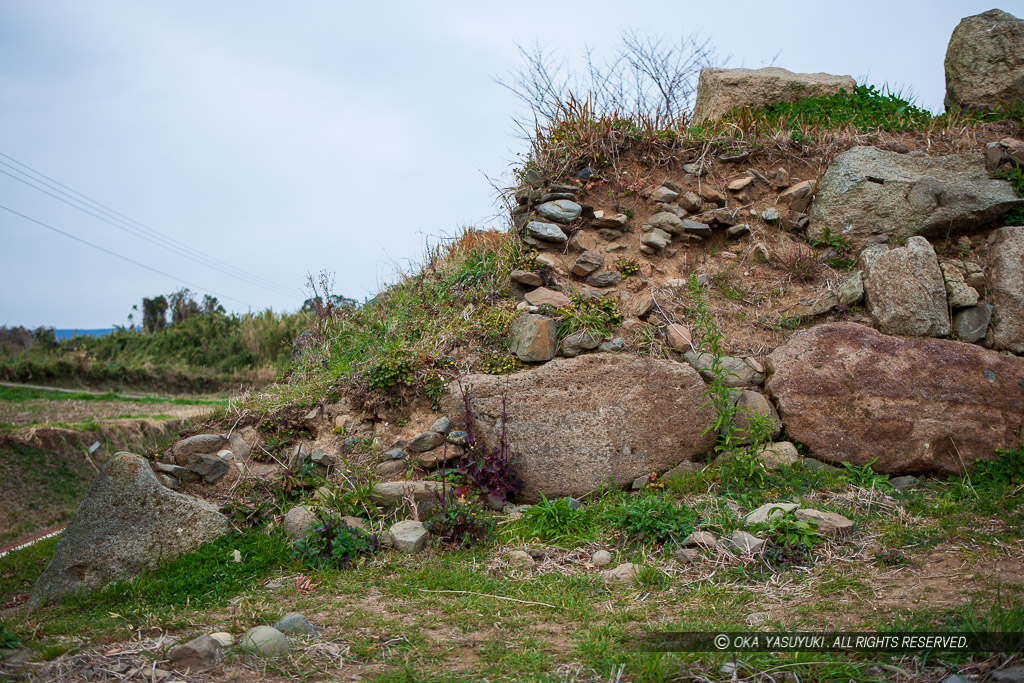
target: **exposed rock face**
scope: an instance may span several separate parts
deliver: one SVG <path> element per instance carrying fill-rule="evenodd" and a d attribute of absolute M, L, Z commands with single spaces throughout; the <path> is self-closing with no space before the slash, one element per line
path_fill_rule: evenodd
<path fill-rule="evenodd" d="M 948 45 L 945 60 L 946 95 L 944 103 L 947 110 L 958 108 L 966 110 L 990 110 L 997 106 L 1024 101 L 1024 21 L 1001 10 L 994 9 L 989 11 L 962 19 L 953 32 Z"/>
<path fill-rule="evenodd" d="M 894 474 L 921 472 L 957 473 L 977 460 L 993 458 L 995 450 L 1016 447 L 1024 418 L 1024 360 L 956 341 L 913 339 L 887 336 L 861 325 L 843 323 L 818 326 L 796 334 L 769 356 L 767 387 L 776 400 L 788 436 L 805 444 L 815 458 L 834 463 L 845 461 L 860 466 L 877 457 L 874 470 Z"/>
<path fill-rule="evenodd" d="M 513 448 L 521 457 L 517 471 L 525 486 L 520 496 L 526 501 L 537 501 L 542 491 L 547 497 L 581 496 L 604 485 L 628 486 L 637 476 L 663 472 L 712 448 L 717 435 L 700 433 L 715 418 L 702 395 L 706 387 L 696 372 L 687 364 L 608 353 L 594 353 L 571 359 L 556 359 L 544 365 L 508 376 L 473 375 L 463 383 L 472 386 L 472 408 L 477 419 L 477 434 L 484 434 L 489 444 L 497 443 L 495 420 L 502 415 L 502 391 L 508 381 L 508 432 Z M 450 390 L 442 400 L 442 411 L 450 416 L 463 413 L 463 406 L 458 390 Z"/>
<path fill-rule="evenodd" d="M 37 581 L 30 604 L 32 608 L 57 601 L 77 591 L 95 590 L 117 579 L 127 577 L 156 566 L 159 562 L 193 550 L 199 545 L 231 530 L 229 522 L 212 504 L 170 490 L 161 485 L 145 459 L 130 453 L 117 453 L 104 466 L 58 542 L 53 558 Z"/>
<path fill-rule="evenodd" d="M 946 336 L 951 332 L 945 284 L 936 254 L 927 240 L 922 237 L 910 237 L 906 247 L 891 248 L 882 247 L 866 261 L 867 268 L 864 288 L 867 296 L 868 308 L 880 331 L 887 334 L 914 336 Z"/>
<path fill-rule="evenodd" d="M 989 239 L 988 295 L 995 308 L 993 314 L 998 322 L 991 329 L 991 341 L 995 348 L 1010 351 L 1017 354 L 1024 354 L 1024 227 L 1005 227 L 993 232 Z"/>
<path fill-rule="evenodd" d="M 700 73 L 693 117 L 696 122 L 719 118 L 735 107 L 756 107 L 785 102 L 794 102 L 811 97 L 834 95 L 842 89 L 851 94 L 857 82 L 850 76 L 836 76 L 823 73 L 808 74 L 794 73 L 778 67 L 767 67 L 759 69 L 736 69 L 704 68 Z"/>
<path fill-rule="evenodd" d="M 846 237 L 857 248 L 863 247 L 874 235 L 886 234 L 896 237 L 935 236 L 983 226 L 999 218 L 1014 207 L 1024 205 L 1024 199 L 1017 196 L 1008 181 L 992 179 L 985 166 L 984 154 L 980 153 L 934 157 L 885 151 L 867 145 L 850 149 L 837 156 L 819 183 L 811 209 L 808 235 L 821 239 L 827 226 L 833 235 Z"/>

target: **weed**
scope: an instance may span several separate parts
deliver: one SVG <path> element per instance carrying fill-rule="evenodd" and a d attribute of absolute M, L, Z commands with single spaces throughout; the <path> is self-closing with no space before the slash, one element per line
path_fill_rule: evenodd
<path fill-rule="evenodd" d="M 616 327 L 622 324 L 623 319 L 615 300 L 604 298 L 595 300 L 573 297 L 570 305 L 558 312 L 558 322 L 557 337 L 562 339 L 578 331 L 584 331 L 603 336 L 609 336 Z"/>
<path fill-rule="evenodd" d="M 889 131 L 923 129 L 933 120 L 929 112 L 916 106 L 898 93 L 868 85 L 857 85 L 850 94 L 843 90 L 834 95 L 810 98 L 793 103 L 781 103 L 770 105 L 757 113 L 759 122 L 764 127 L 783 129 L 789 128 L 795 133 L 810 126 L 815 127 L 834 128 L 848 125 L 864 131 L 884 130 Z M 734 112 L 730 116 L 735 118 L 740 112 Z"/>
<path fill-rule="evenodd" d="M 1024 443 L 1013 449 L 996 451 L 997 456 L 996 460 L 978 460 L 975 464 L 971 479 L 975 487 L 982 489 L 988 489 L 1000 486 L 1014 486 L 1024 482 Z"/>
<path fill-rule="evenodd" d="M 628 259 L 624 257 L 620 257 L 616 260 L 615 265 L 616 269 L 622 274 L 623 278 L 627 278 L 639 272 L 640 268 L 639 261 L 636 259 Z"/>
<path fill-rule="evenodd" d="M 342 518 L 329 513 L 319 515 L 315 526 L 311 526 L 308 534 L 294 543 L 292 557 L 299 560 L 306 566 L 313 568 L 330 568 L 341 569 L 351 566 L 360 555 L 374 553 L 377 548 L 377 538 L 360 529 L 349 526 Z"/>
<path fill-rule="evenodd" d="M 516 356 L 506 353 L 494 353 L 484 358 L 481 364 L 481 370 L 488 374 L 505 374 L 513 372 L 521 365 Z"/>
<path fill-rule="evenodd" d="M 719 439 L 719 448 L 731 447 L 734 428 L 733 419 L 736 409 L 731 394 L 725 382 L 727 372 L 722 364 L 722 359 L 725 354 L 723 345 L 724 339 L 715 322 L 712 314 L 705 304 L 697 276 L 693 275 L 690 280 L 690 293 L 694 302 L 689 312 L 693 320 L 691 328 L 697 337 L 699 350 L 711 356 L 710 372 L 711 380 L 704 396 L 715 412 L 715 421 L 704 428 L 702 434 L 717 432 Z"/>
<path fill-rule="evenodd" d="M 632 540 L 639 542 L 651 542 L 663 544 L 671 542 L 679 543 L 695 529 L 700 520 L 697 512 L 685 505 L 678 505 L 669 497 L 661 494 L 651 493 L 621 502 L 611 510 L 611 523 L 628 534 Z"/>
<path fill-rule="evenodd" d="M 399 384 L 411 386 L 413 382 L 415 369 L 411 353 L 403 349 L 397 348 L 391 348 L 385 354 L 383 358 L 371 367 L 369 375 L 369 382 L 371 387 L 377 390 L 388 390 Z"/>
<path fill-rule="evenodd" d="M 531 537 L 546 541 L 559 541 L 584 535 L 591 529 L 592 520 L 579 505 L 568 498 L 557 498 L 550 501 L 542 492 L 542 500 L 523 511 L 522 522 Z"/>
<path fill-rule="evenodd" d="M 847 238 L 840 235 L 833 235 L 830 228 L 826 226 L 820 239 L 811 239 L 811 245 L 817 247 L 827 247 L 832 249 L 836 253 L 828 258 L 827 262 L 834 268 L 838 270 L 847 270 L 856 265 L 857 261 L 856 254 Z"/>
<path fill-rule="evenodd" d="M 889 484 L 888 475 L 875 473 L 872 468 L 873 463 L 879 459 L 876 457 L 859 467 L 853 465 L 845 461 L 841 463 L 851 484 L 863 488 L 891 488 L 891 484 Z"/>
<path fill-rule="evenodd" d="M 438 537 L 447 545 L 467 547 L 484 542 L 488 538 L 494 527 L 494 518 L 479 499 L 469 500 L 458 498 L 444 486 L 441 493 L 437 495 L 438 501 L 425 525 L 429 532 Z"/>
<path fill-rule="evenodd" d="M 270 507 L 268 501 L 259 501 L 252 497 L 243 500 L 239 499 L 232 500 L 220 507 L 220 511 L 230 520 L 235 527 L 250 529 L 260 528 L 264 526 L 270 514 Z"/>

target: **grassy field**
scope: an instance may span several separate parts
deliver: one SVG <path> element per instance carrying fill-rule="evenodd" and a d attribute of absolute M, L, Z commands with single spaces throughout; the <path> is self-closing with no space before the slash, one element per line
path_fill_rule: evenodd
<path fill-rule="evenodd" d="M 16 636 L 59 673 L 114 659 L 127 642 L 164 634 L 183 639 L 222 629 L 236 634 L 294 611 L 302 612 L 320 629 L 317 638 L 296 640 L 290 656 L 264 663 L 233 651 L 222 670 L 226 677 L 264 673 L 270 680 L 356 678 L 379 681 L 462 680 L 729 680 L 719 669 L 734 658 L 727 653 L 647 653 L 639 642 L 644 635 L 664 631 L 808 630 L 1018 632 L 1024 629 L 1024 493 L 1019 479 L 1009 479 L 1006 466 L 971 477 L 926 481 L 909 491 L 896 491 L 880 476 L 865 480 L 852 471 L 824 472 L 789 467 L 771 474 L 763 487 L 722 483 L 722 470 L 713 466 L 634 494 L 610 490 L 567 514 L 552 501 L 517 519 L 490 514 L 483 537 L 467 547 L 445 543 L 436 534 L 424 553 L 410 557 L 385 548 L 341 567 L 316 566 L 296 556 L 282 536 L 256 528 L 228 535 L 155 572 L 32 615 L 6 610 L 0 628 Z M 738 656 L 741 675 L 762 681 L 789 671 L 802 681 L 937 680 L 949 672 L 982 672 L 1005 661 L 1005 655 L 930 653 L 900 655 L 809 653 L 747 653 Z M 814 538 L 804 553 L 763 552 L 749 557 L 717 547 L 703 550 L 703 559 L 692 565 L 673 557 L 681 537 L 696 527 L 725 537 L 743 524 L 729 507 L 787 500 L 844 514 L 856 523 L 852 535 L 841 539 Z M 0 601 L 15 602 L 30 589 L 56 542 L 52 539 L 0 560 Z M 614 563 L 632 562 L 643 567 L 634 581 L 608 585 L 592 562 L 598 548 L 611 551 Z M 410 512 L 386 513 L 362 506 L 369 525 L 379 531 Z M 532 567 L 514 566 L 509 553 L 527 548 L 539 556 Z M 338 488 L 337 511 L 352 513 L 357 495 Z M 147 665 L 164 656 L 159 643 L 136 657 Z M 778 548 L 785 545 L 778 529 L 760 529 Z M 1021 456 L 1018 452 L 999 461 L 1010 468 Z M 243 563 L 231 562 L 231 551 L 240 550 Z"/>

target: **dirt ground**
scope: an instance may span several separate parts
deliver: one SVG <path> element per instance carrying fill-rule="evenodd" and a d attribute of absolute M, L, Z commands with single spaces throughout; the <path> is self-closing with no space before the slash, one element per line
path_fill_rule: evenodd
<path fill-rule="evenodd" d="M 0 401 L 0 424 L 19 426 L 39 424 L 75 424 L 91 420 L 106 420 L 130 417 L 135 418 L 160 415 L 183 420 L 202 416 L 211 412 L 214 407 L 209 405 L 181 405 L 170 403 L 139 403 L 126 401 L 64 400 L 41 399 L 21 402 L 8 402 Z"/>

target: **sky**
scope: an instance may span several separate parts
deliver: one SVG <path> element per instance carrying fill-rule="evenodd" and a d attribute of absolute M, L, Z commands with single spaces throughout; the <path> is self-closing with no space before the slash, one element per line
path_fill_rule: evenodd
<path fill-rule="evenodd" d="M 512 119 L 528 114 L 521 102 L 495 81 L 523 67 L 517 45 L 542 45 L 573 66 L 590 47 L 597 59 L 612 53 L 623 29 L 673 40 L 694 32 L 706 36 L 732 67 L 780 66 L 794 71 L 848 74 L 864 82 L 914 91 L 921 106 L 940 112 L 944 91 L 943 60 L 950 33 L 961 18 L 993 8 L 990 3 L 967 0 L 824 2 L 800 8 L 759 1 L 703 2 L 385 2 L 210 0 L 0 0 L 0 324 L 84 329 L 123 324 L 141 298 L 184 288 L 217 296 L 229 311 L 296 310 L 307 296 L 306 275 L 332 272 L 335 292 L 362 301 L 422 261 L 427 248 L 467 227 L 505 227 L 494 187 L 511 185 L 511 171 L 527 149 Z M 93 202 L 90 215 L 52 196 Z M 127 225 L 174 250 L 164 249 L 119 228 Z M 999 8 L 1024 17 L 1024 0 L 1014 0 Z M 21 181 L 27 172 L 50 196 Z"/>

